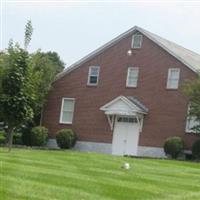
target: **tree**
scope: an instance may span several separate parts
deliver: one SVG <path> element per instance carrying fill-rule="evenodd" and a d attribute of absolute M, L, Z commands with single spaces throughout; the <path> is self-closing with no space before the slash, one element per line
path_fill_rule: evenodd
<path fill-rule="evenodd" d="M 2 80 L 4 76 L 5 70 L 5 68 L 3 64 L 5 59 L 5 57 L 4 52 L 0 52 L 0 95 L 2 92 Z M 3 120 L 2 113 L 1 109 L 2 111 L 2 107 L 0 107 L 0 122 L 4 121 Z"/>
<path fill-rule="evenodd" d="M 31 20 L 28 20 L 28 21 L 25 27 L 25 31 L 24 42 L 24 49 L 26 50 L 31 40 L 32 32 L 33 34 L 33 29 L 32 25 Z"/>
<path fill-rule="evenodd" d="M 189 98 L 189 103 L 190 103 L 188 115 L 190 117 L 192 116 L 194 120 L 194 116 L 197 122 L 200 122 L 200 72 L 195 80 L 189 80 L 184 83 L 183 87 L 183 91 L 185 95 Z M 193 129 L 196 133 L 200 133 L 200 125 L 197 125 L 193 127 Z"/>
<path fill-rule="evenodd" d="M 46 99 L 46 97 L 48 93 L 51 88 L 52 84 L 55 79 L 56 75 L 61 72 L 64 68 L 64 64 L 56 52 L 49 52 L 45 53 L 38 50 L 38 51 L 30 56 L 31 58 L 30 66 L 31 70 L 31 76 L 30 78 L 34 87 L 36 95 L 36 98 L 33 106 L 34 114 L 34 125 L 39 125 L 41 116 L 42 109 Z"/>
<path fill-rule="evenodd" d="M 23 141 L 25 145 L 31 145 L 31 142 L 30 131 L 32 127 L 41 125 L 43 105 L 44 105 L 46 101 L 46 97 L 48 93 L 51 88 L 52 84 L 55 79 L 57 73 L 61 72 L 64 68 L 64 64 L 56 52 L 41 52 L 41 50 L 38 50 L 38 51 L 30 55 L 30 67 L 31 71 L 30 73 L 31 75 L 29 79 L 31 83 L 31 84 L 34 88 L 34 93 L 36 94 L 35 99 L 32 106 L 34 115 L 33 119 L 30 121 L 24 122 L 23 129 L 22 127 L 19 131 L 23 132 Z"/>
<path fill-rule="evenodd" d="M 24 48 L 23 50 L 17 43 L 14 47 L 12 39 L 10 41 L 8 47 L 4 52 L 0 52 L 0 121 L 3 121 L 7 125 L 8 141 L 9 151 L 12 146 L 13 134 L 13 130 L 22 127 L 22 125 L 26 125 L 28 129 L 34 126 L 39 125 L 43 106 L 47 95 L 55 78 L 57 73 L 61 72 L 64 68 L 64 64 L 61 60 L 59 56 L 56 52 L 50 52 L 50 51 L 46 53 L 39 50 L 35 53 L 29 54 L 26 50 L 30 42 L 33 29 L 30 21 L 28 21 L 25 31 Z"/>
<path fill-rule="evenodd" d="M 27 52 L 19 47 L 20 46 L 16 46 L 9 49 L 6 54 L 9 61 L 7 64 L 6 73 L 4 77 L 2 78 L 1 87 L 0 100 L 1 116 L 4 122 L 7 126 L 8 142 L 9 151 L 11 150 L 13 138 L 13 131 L 22 124 L 26 121 L 33 119 L 33 110 L 31 106 L 33 104 L 35 97 L 33 92 L 33 87 L 29 81 L 29 68 L 28 61 L 29 57 Z"/>

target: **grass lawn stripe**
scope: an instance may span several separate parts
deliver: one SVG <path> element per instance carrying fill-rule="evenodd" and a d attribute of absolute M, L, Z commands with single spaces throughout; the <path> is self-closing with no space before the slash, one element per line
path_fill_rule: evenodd
<path fill-rule="evenodd" d="M 2 164 L 0 175 L 1 182 L 0 195 L 4 199 L 13 199 L 14 195 L 19 200 L 28 199 L 36 199 L 40 200 L 53 199 L 65 199 L 69 200 L 74 199 L 110 200 L 115 199 L 124 200 L 139 199 L 143 200 L 178 199 L 200 199 L 200 167 L 198 163 L 152 159 L 141 159 L 120 157 L 100 154 L 69 151 L 51 151 L 33 150 L 15 149 L 10 153 L 6 153 L 4 148 L 0 148 L 0 160 Z M 121 164 L 126 161 L 132 166 L 128 172 L 120 168 Z"/>

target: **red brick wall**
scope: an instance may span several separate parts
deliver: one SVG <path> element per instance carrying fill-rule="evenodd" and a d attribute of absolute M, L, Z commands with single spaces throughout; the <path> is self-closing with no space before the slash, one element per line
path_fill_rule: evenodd
<path fill-rule="evenodd" d="M 127 57 L 127 50 L 129 50 L 131 45 L 131 36 L 129 36 L 81 66 L 54 83 L 53 88 L 49 94 L 48 100 L 43 113 L 43 125 L 49 128 L 50 137 L 54 138 L 57 131 L 62 128 L 72 127 L 77 134 L 80 140 L 85 141 L 103 142 L 112 143 L 112 136 L 106 116 L 99 108 L 106 103 L 120 95 L 129 96 L 135 96 L 149 108 L 149 113 L 145 116 L 143 130 L 140 136 L 139 145 L 162 147 L 165 139 L 170 136 L 181 136 L 185 141 L 189 147 L 196 137 L 190 134 L 186 134 L 185 130 L 187 106 L 187 100 L 182 93 L 180 88 L 177 90 L 170 90 L 166 89 L 168 68 L 173 67 L 178 67 L 181 69 L 180 76 L 180 86 L 185 79 L 195 78 L 196 74 L 180 62 L 146 37 L 143 37 L 143 43 L 141 49 L 134 50 L 132 57 Z M 71 97 L 75 98 L 75 109 L 73 125 L 65 125 L 59 124 L 59 120 L 62 97 Z M 139 67 L 139 79 L 137 88 L 126 88 L 126 79 L 128 66 L 134 66 Z M 87 86 L 88 70 L 91 65 L 100 65 L 100 74 L 98 86 Z"/>

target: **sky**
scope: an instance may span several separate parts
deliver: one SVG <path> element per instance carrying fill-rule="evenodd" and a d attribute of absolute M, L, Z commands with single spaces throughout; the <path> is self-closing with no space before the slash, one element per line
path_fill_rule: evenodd
<path fill-rule="evenodd" d="M 8 46 L 8 42 L 11 38 L 16 42 L 23 46 L 24 36 L 24 31 L 27 20 L 31 20 L 34 29 L 31 42 L 28 51 L 33 52 L 39 49 L 43 51 L 55 51 L 60 55 L 61 59 L 65 62 L 67 67 L 72 64 L 115 37 L 136 25 L 161 36 L 183 46 L 200 54 L 200 1 L 125 1 L 114 1 L 110 0 L 106 1 L 83 1 L 47 0 L 0 0 L 0 46 L 1 50 Z"/>

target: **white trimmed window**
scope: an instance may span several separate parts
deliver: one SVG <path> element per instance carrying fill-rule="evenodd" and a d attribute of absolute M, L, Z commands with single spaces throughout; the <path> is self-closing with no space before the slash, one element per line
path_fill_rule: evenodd
<path fill-rule="evenodd" d="M 61 109 L 60 118 L 60 123 L 67 124 L 72 124 L 73 119 L 74 109 L 75 99 L 73 98 L 63 98 L 62 101 Z"/>
<path fill-rule="evenodd" d="M 167 85 L 167 89 L 177 89 L 179 84 L 180 72 L 180 68 L 169 68 L 168 71 L 168 76 Z"/>
<path fill-rule="evenodd" d="M 138 78 L 139 72 L 139 68 L 137 67 L 129 67 L 128 70 L 127 75 L 126 86 L 129 87 L 137 87 Z"/>
<path fill-rule="evenodd" d="M 88 81 L 87 84 L 90 85 L 97 85 L 98 84 L 99 76 L 100 67 L 98 66 L 91 66 L 89 69 L 88 77 Z"/>
<path fill-rule="evenodd" d="M 193 128 L 196 126 L 200 125 L 200 121 L 197 120 L 195 116 L 187 116 L 186 125 L 186 129 L 184 130 L 188 133 L 195 133 L 195 130 Z M 187 113 L 189 114 L 190 107 L 190 103 L 188 106 L 188 112 Z"/>
<path fill-rule="evenodd" d="M 142 44 L 143 36 L 140 34 L 134 34 L 132 38 L 132 48 L 136 49 L 137 48 L 141 48 Z"/>

